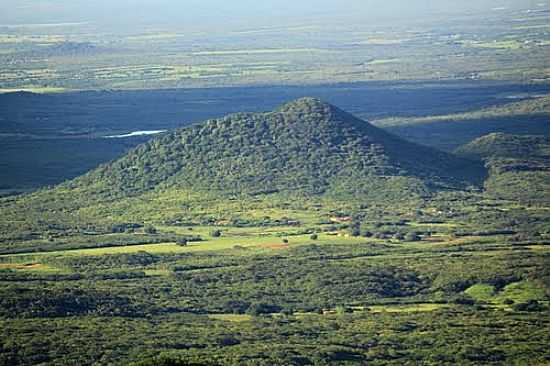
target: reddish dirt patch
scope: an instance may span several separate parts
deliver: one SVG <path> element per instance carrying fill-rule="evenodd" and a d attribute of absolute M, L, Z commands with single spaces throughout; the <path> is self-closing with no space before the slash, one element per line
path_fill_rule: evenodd
<path fill-rule="evenodd" d="M 422 239 L 422 241 L 436 243 L 443 242 L 445 241 L 444 238 L 440 237 L 426 237 Z"/>
<path fill-rule="evenodd" d="M 279 250 L 284 249 L 289 247 L 290 246 L 286 243 L 268 243 L 260 245 L 259 246 L 259 247 L 264 248 L 276 250 Z"/>
<path fill-rule="evenodd" d="M 41 265 L 43 264 L 35 263 L 24 264 L 16 263 L 3 263 L 5 264 L 0 264 L 0 269 L 14 269 L 25 270 L 39 269 L 45 266 Z"/>

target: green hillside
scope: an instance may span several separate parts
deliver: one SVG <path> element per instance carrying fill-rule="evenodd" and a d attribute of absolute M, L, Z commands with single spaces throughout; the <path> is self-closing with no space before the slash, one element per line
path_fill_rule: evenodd
<path fill-rule="evenodd" d="M 548 122 L 550 115 L 550 96 L 540 96 L 519 101 L 506 103 L 486 108 L 457 113 L 439 115 L 417 116 L 404 116 L 381 119 L 371 121 L 375 126 L 383 128 L 390 132 L 410 141 L 450 152 L 478 138 L 494 133 L 530 135 L 543 135 L 548 137 L 550 133 Z"/>
<path fill-rule="evenodd" d="M 544 136 L 516 135 L 493 133 L 479 138 L 456 150 L 457 154 L 468 158 L 483 160 L 489 169 L 489 176 L 485 184 L 486 192 L 491 195 L 510 200 L 519 200 L 525 203 L 541 204 L 550 202 L 550 139 Z"/>
<path fill-rule="evenodd" d="M 254 114 L 236 114 L 177 130 L 159 137 L 139 146 L 120 159 L 100 167 L 83 176 L 53 188 L 5 200 L 2 211 L 7 219 L 0 223 L 0 233 L 11 238 L 21 238 L 37 230 L 69 231 L 104 230 L 112 225 L 151 222 L 159 223 L 260 220 L 266 209 L 276 208 L 276 216 L 283 218 L 293 209 L 304 210 L 299 216 L 311 217 L 312 208 L 326 212 L 344 207 L 373 206 L 406 208 L 437 192 L 452 189 L 463 189 L 473 184 L 481 184 L 484 171 L 482 164 L 404 141 L 333 106 L 312 98 L 303 98 L 282 106 L 274 112 Z"/>
<path fill-rule="evenodd" d="M 521 135 L 515 135 L 500 133 L 492 133 L 481 137 L 457 149 L 456 153 L 462 156 L 474 159 L 481 159 L 483 160 L 499 158 L 518 159 L 550 159 L 550 138 L 543 136 Z"/>
<path fill-rule="evenodd" d="M 478 180 L 482 170 L 474 164 L 437 151 L 406 142 L 344 112 L 335 107 L 315 99 L 304 98 L 282 106 L 272 113 L 248 114 L 237 114 L 178 130 L 140 146 L 118 161 L 103 166 L 87 175 L 63 186 L 70 189 L 82 189 L 91 196 L 114 197 L 137 195 L 160 187 L 190 188 L 201 191 L 214 191 L 229 194 L 287 191 L 313 194 L 326 193 L 330 194 L 368 192 L 380 179 L 389 180 L 395 177 L 404 177 L 427 184 L 455 184 Z"/>
<path fill-rule="evenodd" d="M 159 137 L 139 146 L 120 159 L 100 167 L 83 176 L 52 189 L 46 189 L 14 200 L 7 210 L 16 222 L 27 221 L 36 213 L 33 225 L 77 221 L 85 224 L 124 219 L 141 222 L 153 219 L 162 221 L 183 219 L 183 207 L 205 206 L 206 202 L 231 200 L 242 194 L 244 201 L 253 201 L 252 197 L 271 195 L 267 202 L 292 197 L 313 197 L 334 202 L 363 200 L 373 203 L 393 204 L 421 198 L 441 189 L 460 188 L 480 183 L 484 173 L 482 164 L 407 142 L 369 124 L 333 106 L 311 98 L 303 98 L 287 104 L 272 112 L 253 114 L 236 114 L 177 130 Z M 143 207 L 143 201 L 157 201 L 157 205 L 151 203 Z M 232 210 L 225 206 L 222 210 Z"/>
<path fill-rule="evenodd" d="M 486 119 L 509 118 L 519 118 L 527 116 L 532 117 L 540 116 L 547 117 L 550 115 L 550 96 L 541 96 L 524 100 L 517 102 L 513 102 L 487 108 L 467 112 L 444 115 L 417 117 L 395 117 L 377 120 L 373 122 L 378 126 L 385 127 L 408 125 L 427 124 L 441 122 L 475 121 Z"/>
<path fill-rule="evenodd" d="M 532 184 L 518 200 L 503 200 L 504 194 L 490 186 L 495 179 L 512 179 L 503 174 L 494 175 L 493 158 L 487 160 L 492 174 L 483 192 L 470 186 L 484 177 L 483 160 L 469 160 L 404 141 L 327 104 L 308 98 L 289 103 L 270 113 L 232 115 L 168 133 L 134 149 L 125 156 L 70 182 L 25 195 L 0 198 L 0 328 L 0 365 L 190 365 L 450 365 L 507 365 L 544 364 L 549 358 L 548 308 L 550 296 L 548 205 L 525 197 L 540 194 Z M 510 195 L 525 187 L 510 185 Z M 514 172 L 514 179 L 525 179 L 525 175 Z"/>

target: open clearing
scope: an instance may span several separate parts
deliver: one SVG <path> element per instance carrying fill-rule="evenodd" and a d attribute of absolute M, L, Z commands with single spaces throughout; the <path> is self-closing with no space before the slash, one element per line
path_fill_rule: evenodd
<path fill-rule="evenodd" d="M 321 234 L 317 240 L 312 240 L 309 235 L 296 235 L 285 237 L 288 243 L 284 243 L 282 238 L 272 236 L 242 237 L 223 237 L 197 242 L 192 242 L 186 246 L 181 246 L 175 243 L 167 243 L 136 245 L 116 246 L 101 248 L 78 249 L 35 253 L 31 252 L 27 253 L 20 253 L 12 255 L 4 255 L 4 257 L 33 256 L 93 256 L 115 254 L 123 254 L 143 252 L 147 252 L 153 254 L 176 253 L 185 253 L 226 250 L 231 249 L 256 249 L 279 250 L 287 247 L 309 244 L 343 244 L 364 243 L 366 238 L 358 238 L 341 236 L 340 237 Z"/>

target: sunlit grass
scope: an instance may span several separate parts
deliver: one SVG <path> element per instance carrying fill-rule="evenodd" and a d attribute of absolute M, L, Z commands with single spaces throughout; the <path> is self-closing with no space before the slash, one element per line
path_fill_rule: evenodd
<path fill-rule="evenodd" d="M 517 303 L 526 302 L 530 300 L 545 300 L 546 296 L 542 288 L 532 281 L 522 281 L 509 284 L 497 295 L 495 299 L 498 303 L 508 299 L 512 300 Z"/>
<path fill-rule="evenodd" d="M 181 246 L 175 243 L 166 243 L 135 245 L 118 246 L 99 248 L 75 249 L 35 253 L 25 253 L 6 256 L 8 257 L 17 257 L 31 254 L 37 257 L 45 255 L 52 256 L 93 256 L 147 252 L 153 254 L 182 253 L 187 253 L 211 251 L 218 251 L 234 249 L 241 250 L 254 250 L 267 251 L 287 249 L 296 246 L 308 244 L 317 244 L 321 245 L 328 244 L 357 244 L 366 242 L 364 238 L 358 238 L 342 236 L 333 236 L 322 234 L 315 240 L 311 239 L 309 235 L 292 235 L 281 237 L 272 235 L 266 236 L 254 236 L 248 237 L 228 236 L 223 236 L 219 238 L 207 238 L 207 240 L 196 242 L 191 242 L 185 246 Z"/>
<path fill-rule="evenodd" d="M 200 51 L 192 53 L 193 56 L 214 56 L 237 55 L 244 55 L 267 54 L 274 54 L 297 53 L 319 53 L 325 50 L 314 48 L 274 48 L 272 49 L 245 49 L 229 50 L 207 51 Z"/>
<path fill-rule="evenodd" d="M 10 88 L 0 88 L 0 94 L 10 93 L 17 92 L 29 92 L 42 94 L 55 93 L 60 93 L 68 91 L 67 89 L 58 87 L 43 87 L 37 86 L 36 87 L 32 87 Z"/>
<path fill-rule="evenodd" d="M 235 322 L 237 323 L 250 321 L 254 318 L 252 316 L 244 314 L 209 314 L 208 317 L 209 318 L 213 320 L 218 320 L 222 321 Z"/>
<path fill-rule="evenodd" d="M 488 42 L 468 41 L 463 41 L 461 42 L 464 46 L 469 47 L 476 48 L 499 49 L 503 49 L 514 50 L 519 49 L 523 47 L 523 43 L 517 40 L 496 40 Z"/>
<path fill-rule="evenodd" d="M 421 303 L 419 304 L 393 305 L 380 305 L 368 306 L 367 309 L 369 312 L 376 313 L 397 313 L 420 312 L 429 312 L 441 309 L 451 307 L 447 304 L 425 303 Z"/>
<path fill-rule="evenodd" d="M 495 294 L 495 290 L 494 286 L 487 284 L 475 284 L 464 291 L 468 295 L 478 301 L 483 301 L 487 302 L 492 301 Z"/>
<path fill-rule="evenodd" d="M 0 270 L 6 269 L 18 271 L 47 273 L 48 274 L 60 273 L 64 271 L 61 269 L 39 263 L 33 263 L 0 263 Z"/>
<path fill-rule="evenodd" d="M 537 300 L 541 301 L 546 299 L 545 291 L 542 288 L 532 281 L 522 281 L 512 283 L 506 286 L 501 290 L 497 292 L 494 285 L 482 283 L 476 284 L 468 288 L 464 293 L 478 301 L 496 305 L 502 304 L 507 300 L 511 300 L 515 303 L 523 303 L 532 300 Z"/>

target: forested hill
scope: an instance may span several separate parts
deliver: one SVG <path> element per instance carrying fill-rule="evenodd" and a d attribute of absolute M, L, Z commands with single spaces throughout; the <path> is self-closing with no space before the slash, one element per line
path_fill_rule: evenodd
<path fill-rule="evenodd" d="M 385 185 L 383 181 L 398 177 L 404 189 L 413 186 L 453 185 L 477 181 L 484 172 L 480 165 L 451 155 L 404 141 L 331 105 L 312 98 L 303 98 L 287 104 L 270 113 L 236 114 L 177 130 L 139 146 L 117 161 L 104 165 L 84 176 L 65 184 L 64 188 L 74 189 L 93 197 L 112 198 L 137 195 L 158 188 L 190 188 L 198 190 L 211 190 L 223 193 L 258 193 L 289 190 L 313 194 L 368 191 L 373 186 Z"/>
<path fill-rule="evenodd" d="M 546 205 L 550 203 L 550 150 L 550 140 L 547 136 L 525 135 L 515 135 L 499 133 L 492 133 L 474 140 L 456 150 L 457 154 L 467 158 L 478 159 L 484 161 L 489 170 L 489 177 L 485 183 L 486 192 L 490 195 L 500 198 L 518 201 L 533 205 Z"/>
<path fill-rule="evenodd" d="M 492 133 L 474 140 L 470 143 L 459 148 L 456 152 L 460 155 L 471 158 L 482 159 L 506 158 L 511 159 L 550 159 L 550 140 L 547 136 L 525 135 L 515 135 L 500 133 Z"/>

